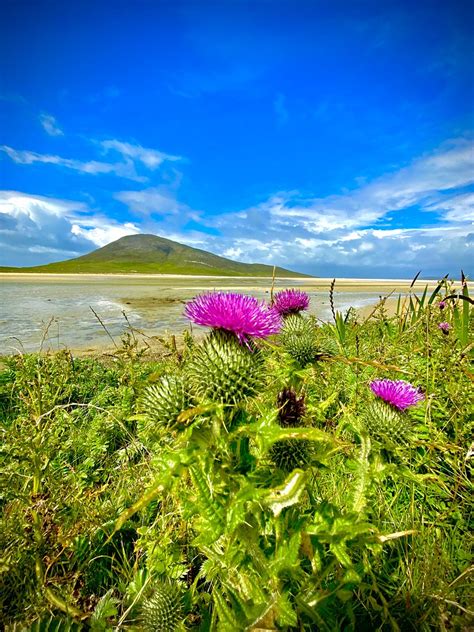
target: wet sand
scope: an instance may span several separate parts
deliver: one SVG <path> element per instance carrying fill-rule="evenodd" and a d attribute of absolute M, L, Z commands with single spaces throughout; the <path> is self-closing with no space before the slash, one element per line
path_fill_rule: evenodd
<path fill-rule="evenodd" d="M 56 283 L 60 282 L 75 283 L 98 283 L 123 284 L 125 280 L 135 281 L 145 285 L 173 280 L 174 284 L 181 290 L 206 290 L 213 286 L 212 280 L 220 287 L 231 287 L 235 290 L 240 290 L 261 288 L 264 281 L 271 287 L 272 283 L 272 278 L 256 277 L 208 276 L 165 274 L 61 274 L 39 273 L 0 273 L 0 283 L 9 281 L 18 283 L 27 282 Z M 335 289 L 354 292 L 361 291 L 379 291 L 384 294 L 392 292 L 407 292 L 412 284 L 412 279 L 372 279 L 350 278 L 337 278 Z M 314 277 L 310 278 L 290 277 L 288 278 L 277 278 L 279 288 L 286 287 L 299 286 L 314 290 L 329 290 L 333 278 L 324 278 Z M 438 282 L 434 280 L 417 280 L 413 286 L 414 290 L 424 289 L 426 285 L 434 288 Z"/>

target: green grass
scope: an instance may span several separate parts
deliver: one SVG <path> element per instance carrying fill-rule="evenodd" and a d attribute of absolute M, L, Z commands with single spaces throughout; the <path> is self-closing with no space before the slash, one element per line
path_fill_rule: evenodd
<path fill-rule="evenodd" d="M 444 282 L 435 294 L 401 300 L 396 316 L 388 318 L 382 305 L 368 321 L 358 321 L 353 313 L 335 315 L 334 323 L 320 324 L 308 318 L 300 335 L 277 336 L 246 359 L 245 373 L 238 373 L 242 355 L 252 351 L 223 344 L 217 371 L 199 350 L 203 343 L 185 332 L 182 345 L 170 338 L 155 356 L 133 331 L 126 332 L 116 352 L 105 359 L 78 359 L 66 351 L 48 355 L 33 354 L 6 358 L 0 373 L 1 466 L 0 569 L 1 618 L 7 630 L 139 630 L 167 615 L 172 624 L 158 629 L 227 630 L 422 631 L 468 630 L 472 625 L 472 461 L 468 456 L 473 431 L 472 384 L 472 307 L 467 286 L 461 291 Z M 407 412 L 411 432 L 402 438 L 368 433 L 364 417 L 373 397 L 368 385 L 373 378 L 405 379 L 423 390 L 425 401 Z M 216 397 L 239 378 L 241 383 L 232 406 L 224 405 Z M 290 421 L 282 403 L 290 389 L 299 396 Z M 443 312 L 437 307 L 440 296 L 452 296 Z M 437 328 L 441 320 L 453 324 L 447 335 Z"/>

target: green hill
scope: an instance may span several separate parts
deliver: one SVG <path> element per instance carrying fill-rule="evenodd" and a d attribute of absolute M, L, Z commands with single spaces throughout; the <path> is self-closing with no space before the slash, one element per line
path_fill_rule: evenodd
<path fill-rule="evenodd" d="M 210 275 L 221 276 L 253 276 L 270 277 L 274 271 L 272 266 L 261 264 L 248 264 L 234 261 L 154 235 L 141 234 L 126 236 L 88 254 L 69 260 L 32 267 L 0 267 L 0 272 L 71 273 L 96 273 L 132 273 Z M 280 277 L 305 277 L 306 275 L 276 267 L 276 274 Z"/>

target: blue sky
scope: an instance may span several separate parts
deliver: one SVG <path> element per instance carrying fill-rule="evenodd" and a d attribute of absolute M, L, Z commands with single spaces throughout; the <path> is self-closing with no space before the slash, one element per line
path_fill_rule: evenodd
<path fill-rule="evenodd" d="M 77 256 L 129 233 L 153 233 L 241 261 L 271 263 L 322 276 L 411 278 L 420 268 L 426 278 L 473 271 L 474 157 L 473 147 L 474 51 L 470 29 L 474 19 L 472 3 L 460 1 L 278 1 L 229 2 L 179 1 L 54 2 L 17 0 L 2 4 L 0 24 L 0 265 L 34 265 Z"/>

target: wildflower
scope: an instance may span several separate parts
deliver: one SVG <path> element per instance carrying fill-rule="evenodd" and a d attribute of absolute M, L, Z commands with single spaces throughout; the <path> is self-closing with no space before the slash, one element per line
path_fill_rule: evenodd
<path fill-rule="evenodd" d="M 442 322 L 438 324 L 438 329 L 440 329 L 443 333 L 447 335 L 450 329 L 452 329 L 452 327 L 450 323 L 448 322 Z"/>
<path fill-rule="evenodd" d="M 395 380 L 384 379 L 380 380 L 375 380 L 371 382 L 370 387 L 375 395 L 397 409 L 402 410 L 415 405 L 424 399 L 424 395 L 415 387 L 409 383 L 403 380 Z"/>
<path fill-rule="evenodd" d="M 441 300 L 438 304 L 439 309 L 442 310 L 446 307 L 446 302 L 443 300 Z"/>
<path fill-rule="evenodd" d="M 310 300 L 308 293 L 295 289 L 287 289 L 276 293 L 273 300 L 273 306 L 280 315 L 284 316 L 290 314 L 296 314 L 303 310 L 308 309 Z"/>
<path fill-rule="evenodd" d="M 248 343 L 248 338 L 265 338 L 278 332 L 281 326 L 281 321 L 279 312 L 253 297 L 234 293 L 216 292 L 199 295 L 187 304 L 185 310 L 185 316 L 197 324 L 231 332 L 236 335 L 240 343 Z"/>

